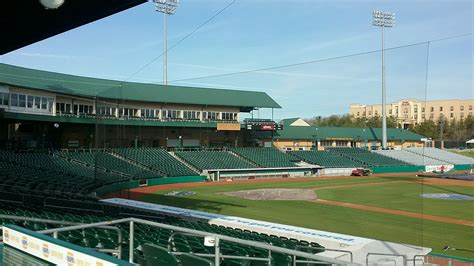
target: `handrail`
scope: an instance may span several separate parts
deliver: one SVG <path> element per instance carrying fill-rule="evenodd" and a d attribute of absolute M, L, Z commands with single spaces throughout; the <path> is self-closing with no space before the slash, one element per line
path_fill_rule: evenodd
<path fill-rule="evenodd" d="M 216 250 L 215 255 L 215 259 L 216 265 L 219 265 L 219 259 L 220 255 L 219 248 L 219 240 L 223 240 L 236 243 L 268 250 L 275 252 L 296 256 L 337 265 L 360 265 L 354 263 L 321 256 L 317 255 L 275 246 L 268 244 L 249 240 L 245 240 L 223 235 L 201 231 L 165 224 L 145 220 L 136 218 L 125 218 L 121 219 L 95 223 L 50 229 L 41 231 L 39 233 L 47 234 L 64 231 L 97 227 L 97 226 L 110 225 L 125 223 L 129 223 L 130 237 L 129 241 L 130 246 L 129 250 L 130 252 L 129 261 L 133 263 L 134 231 L 134 224 L 137 223 L 176 231 L 188 233 L 204 237 L 213 237 L 215 240 L 215 246 Z"/>
<path fill-rule="evenodd" d="M 371 253 L 367 253 L 366 258 L 366 265 L 368 266 L 369 264 L 369 256 L 377 255 L 380 256 L 387 256 L 402 257 L 403 263 L 404 266 L 407 266 L 407 260 L 406 255 L 396 254 L 389 254 L 383 253 L 369 252 Z M 395 260 L 395 264 L 396 266 L 396 262 Z"/>

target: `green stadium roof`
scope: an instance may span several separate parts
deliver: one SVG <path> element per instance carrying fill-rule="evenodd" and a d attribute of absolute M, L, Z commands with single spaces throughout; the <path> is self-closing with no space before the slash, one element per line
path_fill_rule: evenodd
<path fill-rule="evenodd" d="M 351 139 L 357 141 L 362 141 L 366 140 L 370 141 L 375 140 L 381 140 L 382 130 L 381 128 L 356 128 L 334 127 L 317 127 L 313 126 L 309 127 L 299 126 L 284 126 L 282 130 L 278 130 L 274 135 L 274 139 L 304 140 L 325 139 Z M 406 140 L 404 141 L 413 140 L 420 141 L 423 136 L 404 129 L 392 128 L 387 128 L 387 137 L 388 141 L 393 140 Z M 262 139 L 266 139 L 270 137 L 267 131 L 258 133 L 258 138 Z"/>
<path fill-rule="evenodd" d="M 70 75 L 26 68 L 4 64 L 0 64 L 0 84 L 4 84 L 14 86 L 51 92 L 84 97 L 97 97 L 107 99 L 115 99 L 137 101 L 168 103 L 203 105 L 240 107 L 241 111 L 251 111 L 254 107 L 267 108 L 280 108 L 282 107 L 264 92 L 233 90 L 177 86 L 126 82 Z"/>

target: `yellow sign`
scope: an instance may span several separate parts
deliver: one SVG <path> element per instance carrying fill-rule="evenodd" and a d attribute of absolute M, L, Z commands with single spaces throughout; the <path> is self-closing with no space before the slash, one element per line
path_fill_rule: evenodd
<path fill-rule="evenodd" d="M 217 130 L 220 131 L 240 131 L 240 124 L 238 123 L 217 123 Z"/>

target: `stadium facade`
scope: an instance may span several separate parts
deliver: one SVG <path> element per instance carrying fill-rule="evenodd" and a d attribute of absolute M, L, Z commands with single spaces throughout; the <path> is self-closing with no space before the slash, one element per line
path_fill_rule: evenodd
<path fill-rule="evenodd" d="M 242 122 L 241 113 L 250 113 L 260 108 L 282 108 L 277 102 L 264 92 L 214 89 L 125 82 L 69 75 L 0 64 L 0 141 L 4 147 L 14 149 L 43 148 L 94 148 L 139 147 L 188 148 L 212 147 L 271 146 L 272 142 L 279 149 L 296 150 L 337 146 L 360 147 L 375 149 L 380 147 L 380 128 L 323 128 L 311 127 L 301 119 L 283 119 L 279 126 L 271 119 L 249 119 Z M 401 129 L 389 129 L 389 144 L 391 148 L 422 146 L 421 136 Z"/>
<path fill-rule="evenodd" d="M 149 147 L 169 147 L 234 146 L 243 145 L 244 137 L 239 121 L 241 112 L 250 112 L 259 108 L 281 108 L 278 104 L 264 92 L 224 90 L 136 83 L 81 77 L 30 69 L 1 64 L 0 69 L 0 103 L 2 124 L 0 138 L 7 147 L 32 148 L 42 147 L 49 148 L 93 148 L 140 146 Z"/>

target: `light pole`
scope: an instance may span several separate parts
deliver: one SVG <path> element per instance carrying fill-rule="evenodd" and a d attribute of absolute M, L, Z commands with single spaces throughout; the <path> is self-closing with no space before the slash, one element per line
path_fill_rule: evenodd
<path fill-rule="evenodd" d="M 164 42 L 163 63 L 163 84 L 166 85 L 168 84 L 167 75 L 167 25 L 166 21 L 167 15 L 171 15 L 175 13 L 178 5 L 179 0 L 153 0 L 154 4 L 155 2 L 156 11 L 164 14 Z"/>
<path fill-rule="evenodd" d="M 373 11 L 373 21 L 372 25 L 374 26 L 381 27 L 382 37 L 381 41 L 382 45 L 381 53 L 382 55 L 382 149 L 387 149 L 387 128 L 386 105 L 386 99 L 385 76 L 384 52 L 384 27 L 393 27 L 395 23 L 395 15 L 396 14 L 382 11 Z"/>

